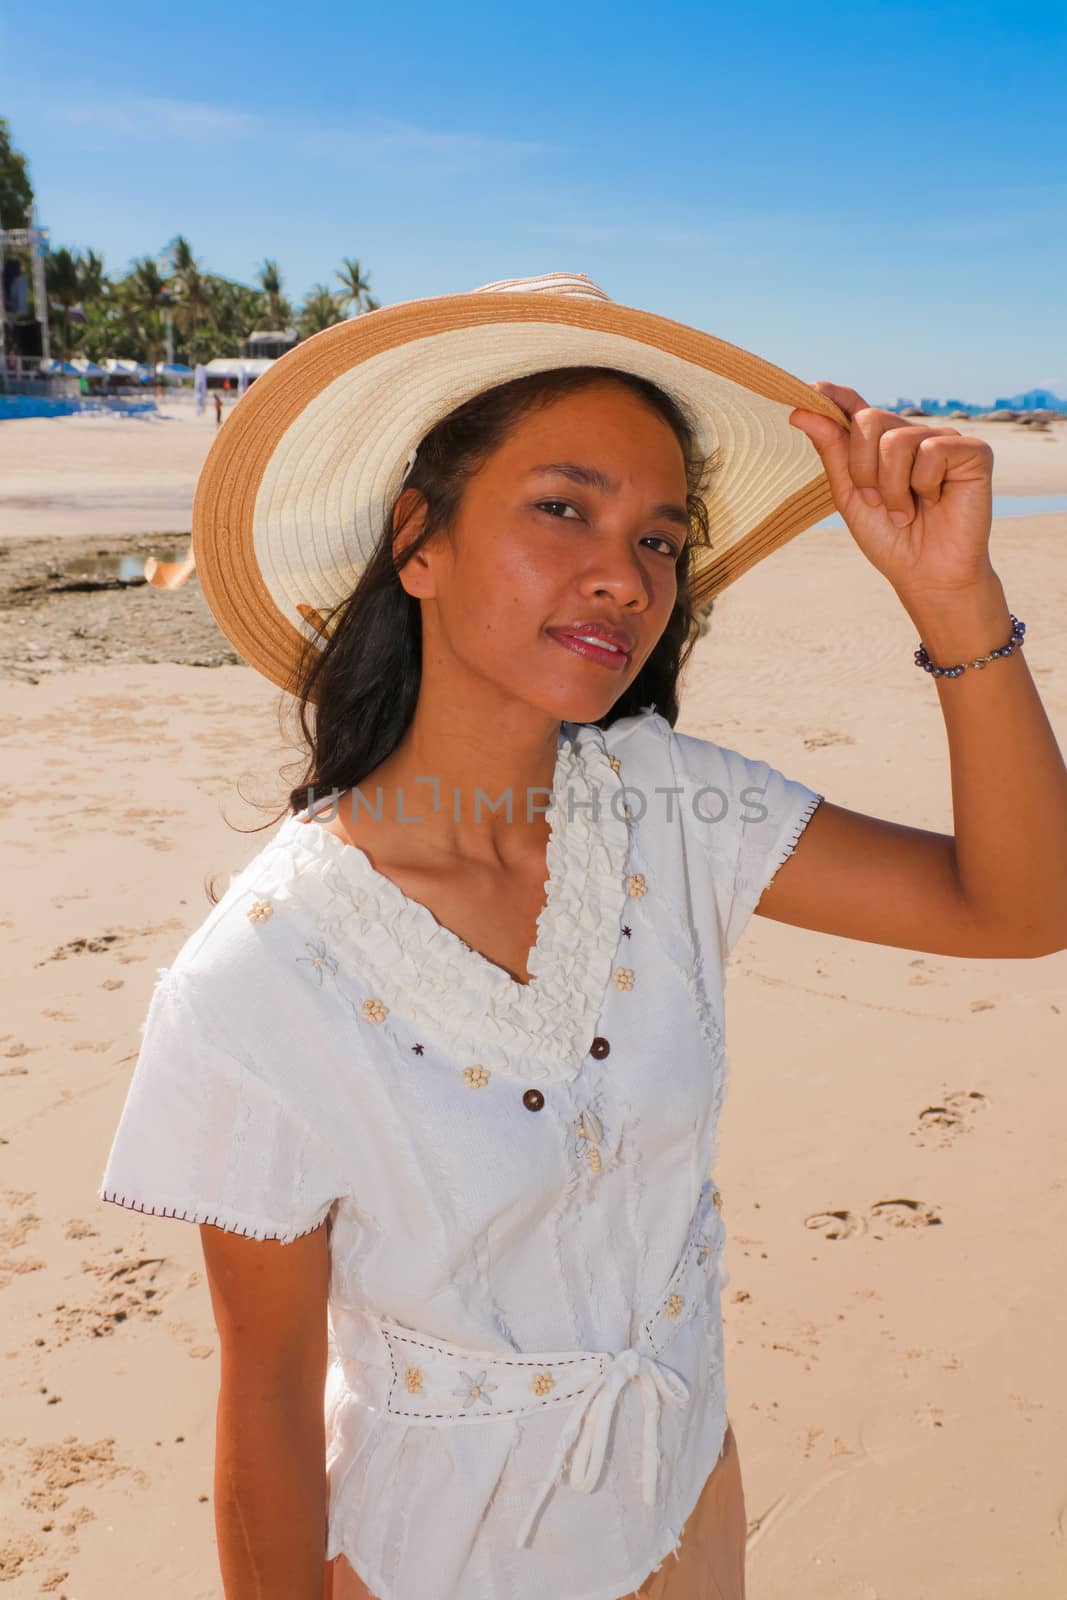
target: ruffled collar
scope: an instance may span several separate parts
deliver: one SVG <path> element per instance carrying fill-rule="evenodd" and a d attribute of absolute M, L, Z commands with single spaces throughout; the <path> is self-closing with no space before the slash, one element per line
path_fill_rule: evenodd
<path fill-rule="evenodd" d="M 456 1059 L 529 1081 L 573 1079 L 587 1055 L 612 972 L 626 896 L 625 880 L 631 823 L 622 797 L 622 780 L 610 762 L 602 730 L 594 725 L 562 723 L 548 817 L 546 901 L 537 920 L 536 943 L 528 958 L 530 981 L 521 984 L 438 921 L 426 905 L 407 896 L 392 879 L 377 871 L 361 848 L 346 843 L 321 826 L 292 815 L 283 823 L 258 863 L 269 875 L 273 862 L 281 896 L 307 905 L 340 971 L 358 979 L 360 987 Z"/>

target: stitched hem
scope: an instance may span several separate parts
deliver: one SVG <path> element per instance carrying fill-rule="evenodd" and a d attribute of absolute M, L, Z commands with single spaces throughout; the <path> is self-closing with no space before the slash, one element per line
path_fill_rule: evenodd
<path fill-rule="evenodd" d="M 288 1243 L 313 1231 L 322 1224 L 329 1212 L 328 1206 L 315 1222 L 299 1230 L 282 1228 L 270 1223 L 250 1222 L 234 1213 L 223 1213 L 209 1207 L 185 1208 L 152 1205 L 130 1196 L 119 1195 L 117 1191 L 102 1189 L 97 1191 L 97 1199 L 146 1214 L 199 1224 L 211 1224 L 227 1232 L 239 1233 L 247 1237 Z"/>
<path fill-rule="evenodd" d="M 771 876 L 764 885 L 764 892 L 770 886 L 782 865 L 793 854 L 805 827 L 819 805 L 825 797 L 821 794 L 815 794 L 795 820 L 793 832 L 779 849 L 778 858 Z"/>

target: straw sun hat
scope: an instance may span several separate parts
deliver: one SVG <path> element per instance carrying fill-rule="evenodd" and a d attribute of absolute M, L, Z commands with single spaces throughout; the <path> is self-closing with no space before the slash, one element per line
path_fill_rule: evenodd
<path fill-rule="evenodd" d="M 398 303 L 327 328 L 286 353 L 247 391 L 218 434 L 199 478 L 193 509 L 192 554 L 205 597 L 222 631 L 247 661 L 281 688 L 293 689 L 293 671 L 306 636 L 321 641 L 324 615 L 350 594 L 368 560 L 420 439 L 455 407 L 487 388 L 536 371 L 575 365 L 613 366 L 653 381 L 678 400 L 695 423 L 698 447 L 706 453 L 721 446 L 722 462 L 708 493 L 710 547 L 700 549 L 691 589 L 698 612 L 748 569 L 835 508 L 820 457 L 809 438 L 787 422 L 794 406 L 816 411 L 848 426 L 847 418 L 830 400 L 787 372 L 734 345 L 665 317 L 615 303 L 585 275 L 558 273 L 491 283 L 476 291 Z"/>

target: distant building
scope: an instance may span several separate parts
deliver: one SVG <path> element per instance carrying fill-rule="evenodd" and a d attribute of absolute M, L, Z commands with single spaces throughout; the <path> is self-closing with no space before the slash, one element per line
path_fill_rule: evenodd
<path fill-rule="evenodd" d="M 247 359 L 276 359 L 284 354 L 299 342 L 299 336 L 295 329 L 286 330 L 258 331 L 248 336 L 241 344 L 241 356 Z"/>
<path fill-rule="evenodd" d="M 945 401 L 946 408 L 957 410 L 962 410 L 967 408 L 961 399 L 950 398 Z"/>
<path fill-rule="evenodd" d="M 898 411 L 906 407 L 914 407 L 915 403 L 914 400 L 907 398 L 898 398 L 893 409 Z"/>
<path fill-rule="evenodd" d="M 1058 410 L 1067 410 L 1067 402 L 1061 399 L 1048 389 L 1036 389 L 1016 396 L 1013 403 L 1016 409 L 1025 410 L 1039 410 L 1043 409 Z"/>
<path fill-rule="evenodd" d="M 921 397 L 919 403 L 921 409 L 928 414 L 936 414 L 941 408 L 941 401 L 935 398 L 925 397 Z"/>

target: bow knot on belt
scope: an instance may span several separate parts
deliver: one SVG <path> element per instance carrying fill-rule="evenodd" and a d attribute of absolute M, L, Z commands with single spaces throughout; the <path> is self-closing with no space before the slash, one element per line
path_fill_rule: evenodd
<path fill-rule="evenodd" d="M 612 1357 L 594 1382 L 580 1396 L 560 1438 L 553 1460 L 517 1538 L 520 1548 L 526 1544 L 536 1518 L 563 1471 L 569 1451 L 573 1450 L 567 1475 L 571 1487 L 582 1492 L 594 1491 L 601 1475 L 613 1416 L 619 1394 L 630 1380 L 638 1381 L 643 1402 L 642 1489 L 645 1504 L 654 1505 L 659 1462 L 658 1429 L 660 1402 L 685 1403 L 690 1390 L 679 1374 L 650 1356 L 630 1347 Z"/>

